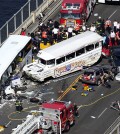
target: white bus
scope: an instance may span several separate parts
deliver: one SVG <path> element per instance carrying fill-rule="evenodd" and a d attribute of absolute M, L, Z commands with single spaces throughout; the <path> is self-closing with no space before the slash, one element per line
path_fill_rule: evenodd
<path fill-rule="evenodd" d="M 111 4 L 109 3 L 116 4 L 120 4 L 120 0 L 98 0 L 98 3 L 106 3 Z"/>
<path fill-rule="evenodd" d="M 40 50 L 38 54 L 37 53 L 38 61 L 32 63 L 25 66 L 24 66 L 23 70 L 25 74 L 33 79 L 40 81 L 44 81 L 44 79 L 51 77 L 55 78 L 58 77 L 74 72 L 83 68 L 83 66 L 90 66 L 97 62 L 101 56 L 102 48 L 102 42 L 103 38 L 95 32 L 87 31 L 83 33 L 70 38 L 50 47 L 43 50 Z"/>
<path fill-rule="evenodd" d="M 16 68 L 16 66 L 19 66 L 19 69 L 22 69 L 24 65 L 25 65 L 32 62 L 32 46 L 31 37 L 19 35 L 10 35 L 6 41 L 4 42 L 0 48 L 0 86 L 3 85 L 5 85 L 5 83 Z"/>

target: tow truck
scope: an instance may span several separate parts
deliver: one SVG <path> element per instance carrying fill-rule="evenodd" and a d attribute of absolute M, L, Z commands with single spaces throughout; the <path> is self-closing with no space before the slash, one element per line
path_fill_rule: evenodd
<path fill-rule="evenodd" d="M 62 7 L 60 11 L 60 22 L 61 26 L 66 27 L 66 28 L 70 26 L 71 26 L 75 29 L 80 29 L 84 22 L 88 19 L 90 15 L 93 10 L 94 7 L 96 3 L 96 0 L 63 0 L 62 5 Z"/>
<path fill-rule="evenodd" d="M 52 99 L 48 102 L 43 103 L 40 107 L 38 111 L 35 110 L 30 112 L 30 113 L 26 118 L 24 122 L 20 125 L 17 126 L 17 128 L 14 128 L 12 134 L 33 134 L 37 133 L 42 134 L 56 134 L 60 133 L 60 134 L 64 131 L 69 131 L 70 127 L 75 123 L 74 110 L 73 104 L 70 102 L 61 101 L 57 101 Z"/>

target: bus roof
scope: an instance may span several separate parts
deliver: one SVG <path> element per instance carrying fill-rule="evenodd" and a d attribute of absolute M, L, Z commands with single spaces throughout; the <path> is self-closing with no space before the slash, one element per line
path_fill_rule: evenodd
<path fill-rule="evenodd" d="M 100 41 L 104 38 L 98 34 L 94 32 L 89 31 L 85 31 L 87 32 L 82 33 L 63 41 L 52 46 L 42 50 L 40 50 L 37 56 L 40 58 L 41 58 L 45 60 L 56 59 L 63 56 L 68 55 L 66 54 L 71 53 L 90 44 L 92 44 Z"/>
<path fill-rule="evenodd" d="M 8 38 L 3 44 L 0 48 L 0 80 L 1 78 L 1 77 L 5 71 L 7 69 L 14 59 L 18 54 L 26 45 L 29 41 L 30 41 L 31 37 L 20 35 L 10 35 Z"/>

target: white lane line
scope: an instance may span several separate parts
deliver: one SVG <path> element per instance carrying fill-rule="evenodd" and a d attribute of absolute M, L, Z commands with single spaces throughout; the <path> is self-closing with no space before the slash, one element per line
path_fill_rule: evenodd
<path fill-rule="evenodd" d="M 101 117 L 103 113 L 108 109 L 106 107 L 98 117 L 99 119 Z"/>
<path fill-rule="evenodd" d="M 82 106 L 81 104 L 79 107 L 78 105 L 78 111 Z"/>
<path fill-rule="evenodd" d="M 117 11 L 116 9 L 109 17 L 108 19 L 110 19 Z"/>
<path fill-rule="evenodd" d="M 91 116 L 91 118 L 95 119 L 96 117 L 95 116 Z"/>

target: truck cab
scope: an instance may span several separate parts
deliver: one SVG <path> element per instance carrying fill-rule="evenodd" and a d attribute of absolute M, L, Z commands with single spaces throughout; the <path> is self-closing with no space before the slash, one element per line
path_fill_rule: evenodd
<path fill-rule="evenodd" d="M 71 125 L 74 124 L 75 119 L 74 116 L 74 110 L 73 106 L 71 102 L 57 101 L 52 100 L 48 102 L 42 104 L 42 107 L 40 107 L 40 111 L 43 113 L 44 119 L 46 118 L 51 120 L 52 128 L 53 131 L 55 132 L 59 132 L 61 128 L 61 131 L 69 131 Z"/>

